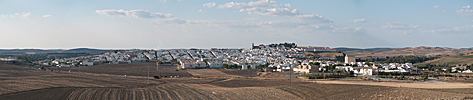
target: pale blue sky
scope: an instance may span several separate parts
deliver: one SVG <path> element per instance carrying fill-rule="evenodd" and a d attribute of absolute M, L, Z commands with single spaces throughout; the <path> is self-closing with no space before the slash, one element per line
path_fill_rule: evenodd
<path fill-rule="evenodd" d="M 338 47 L 356 47 L 360 48 L 387 47 L 437 46 L 458 48 L 473 47 L 473 7 L 473 1 L 469 0 L 448 1 L 442 0 L 384 0 L 380 1 L 366 0 L 280 0 L 181 0 L 43 0 L 0 0 L 0 48 L 28 48 L 65 49 L 81 47 L 116 49 L 129 49 L 133 48 L 142 49 L 195 48 L 227 47 L 232 48 L 248 48 L 253 43 L 258 44 L 262 43 L 293 42 L 303 45 Z"/>

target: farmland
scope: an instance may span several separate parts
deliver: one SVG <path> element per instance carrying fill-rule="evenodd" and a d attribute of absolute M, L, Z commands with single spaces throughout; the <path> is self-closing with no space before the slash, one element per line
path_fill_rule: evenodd
<path fill-rule="evenodd" d="M 184 76 L 180 78 L 150 79 L 148 85 L 148 78 L 143 76 L 147 74 L 147 65 L 155 65 L 151 63 L 116 65 L 106 65 L 90 66 L 81 68 L 81 74 L 77 73 L 75 68 L 63 68 L 60 70 L 70 70 L 73 72 L 63 71 L 51 71 L 39 70 L 34 67 L 22 66 L 0 63 L 0 99 L 5 100 L 26 100 L 30 99 L 41 100 L 85 100 L 89 99 L 112 100 L 165 99 L 216 99 L 220 100 L 229 99 L 237 100 L 246 99 L 289 99 L 293 100 L 302 99 L 314 99 L 318 100 L 335 99 L 461 99 L 473 95 L 468 89 L 452 89 L 446 88 L 442 89 L 428 88 L 401 88 L 392 86 L 349 84 L 331 84 L 319 82 L 293 81 L 291 86 L 288 81 L 277 81 L 253 79 L 245 79 L 249 71 L 218 69 L 195 69 L 175 71 L 175 66 L 168 66 L 162 67 L 162 73 L 167 75 L 176 74 Z M 243 78 L 203 78 L 198 75 L 208 76 L 212 76 L 211 72 L 215 73 L 219 76 L 240 76 Z M 154 68 L 149 75 L 160 75 Z"/>
<path fill-rule="evenodd" d="M 466 64 L 470 65 L 473 64 L 473 54 L 469 54 L 471 55 L 461 56 L 456 56 L 444 57 L 437 59 L 428 61 L 423 63 L 418 64 L 416 65 L 423 66 L 426 64 L 434 65 L 441 64 L 447 64 L 451 65 L 460 64 Z"/>

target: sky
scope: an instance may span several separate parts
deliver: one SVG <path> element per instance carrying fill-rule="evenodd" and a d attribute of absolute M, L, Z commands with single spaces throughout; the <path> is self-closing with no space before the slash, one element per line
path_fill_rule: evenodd
<path fill-rule="evenodd" d="M 67 49 L 83 47 L 105 49 L 144 49 L 213 48 L 250 48 L 251 44 L 265 44 L 285 42 L 294 42 L 301 46 L 352 47 L 356 48 L 395 47 L 407 47 L 426 46 L 460 48 L 466 48 L 473 47 L 473 7 L 473 0 L 384 0 L 380 1 L 368 0 L 0 0 L 0 49 Z"/>

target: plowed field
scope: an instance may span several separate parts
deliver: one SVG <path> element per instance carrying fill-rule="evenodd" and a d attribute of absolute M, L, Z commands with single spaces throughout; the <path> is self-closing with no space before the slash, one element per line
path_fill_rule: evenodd
<path fill-rule="evenodd" d="M 369 99 L 461 99 L 468 98 L 473 96 L 471 89 L 428 89 L 408 88 L 368 85 L 344 84 L 321 84 L 314 82 L 305 82 L 301 81 L 293 82 L 290 86 L 288 81 L 273 81 L 265 80 L 233 78 L 200 78 L 192 77 L 157 79 L 150 79 L 148 85 L 148 78 L 136 75 L 139 73 L 141 76 L 143 71 L 132 72 L 134 70 L 128 70 L 122 72 L 133 76 L 123 76 L 117 69 L 108 73 L 106 69 L 100 70 L 90 70 L 90 72 L 101 72 L 109 74 L 91 73 L 76 73 L 38 70 L 37 68 L 0 63 L 0 100 L 163 100 L 173 100 L 177 99 L 184 100 L 225 100 L 229 99 L 234 100 L 318 100 L 334 99 L 336 100 Z M 199 70 L 193 70 L 194 73 L 201 74 L 212 74 L 208 72 L 199 72 Z M 217 75 L 237 75 L 235 74 L 229 74 L 222 71 Z M 206 71 L 220 71 L 218 70 L 203 70 Z"/>

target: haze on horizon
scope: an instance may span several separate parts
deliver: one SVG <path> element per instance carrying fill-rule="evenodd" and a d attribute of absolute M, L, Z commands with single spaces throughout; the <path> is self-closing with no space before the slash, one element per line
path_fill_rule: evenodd
<path fill-rule="evenodd" d="M 0 0 L 0 44 L 0 49 L 14 49 L 18 48 L 25 49 L 68 49 L 81 47 L 105 49 L 158 49 L 181 48 L 249 48 L 251 43 L 260 44 L 287 42 L 293 42 L 304 46 L 353 47 L 362 48 L 385 47 L 405 47 L 428 46 L 459 48 L 468 48 L 473 47 L 471 40 L 473 36 L 473 7 L 473 1 L 469 0 L 447 1 L 433 0 L 397 0 L 381 1 L 359 0 L 348 1 L 344 0 L 299 0 L 295 1 L 279 0 L 150 0 L 135 1 L 115 0 L 91 0 L 69 1 L 52 0 L 32 1 L 10 0 Z"/>

